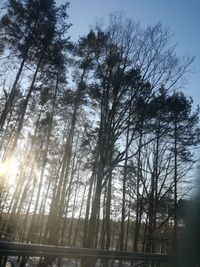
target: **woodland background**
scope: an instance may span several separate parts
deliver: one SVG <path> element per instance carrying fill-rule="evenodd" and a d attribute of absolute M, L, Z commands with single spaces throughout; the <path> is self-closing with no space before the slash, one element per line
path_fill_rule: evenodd
<path fill-rule="evenodd" d="M 194 59 L 187 56 L 177 57 L 169 29 L 160 23 L 143 29 L 138 23 L 117 14 L 110 15 L 107 24 L 97 24 L 76 42 L 71 41 L 68 31 L 71 26 L 67 13 L 70 7 L 69 2 L 58 7 L 54 0 L 10 0 L 1 5 L 0 34 L 0 157 L 0 235 L 2 240 L 80 247 L 166 253 L 178 253 L 186 220 L 185 210 L 192 205 L 190 192 L 194 186 L 191 174 L 196 161 L 193 150 L 200 142 L 199 109 L 192 106 L 192 99 L 186 97 L 182 89 Z"/>

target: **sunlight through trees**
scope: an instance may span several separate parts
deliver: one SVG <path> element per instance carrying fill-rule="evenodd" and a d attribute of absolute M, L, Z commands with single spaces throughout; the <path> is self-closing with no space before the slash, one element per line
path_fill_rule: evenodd
<path fill-rule="evenodd" d="M 2 240 L 32 243 L 130 251 L 137 251 L 178 254 L 186 217 L 181 212 L 183 200 L 189 203 L 189 193 L 193 186 L 191 175 L 196 159 L 192 149 L 200 144 L 199 109 L 194 107 L 192 99 L 187 97 L 181 89 L 184 77 L 190 70 L 194 58 L 177 56 L 170 37 L 170 31 L 160 23 L 144 29 L 137 23 L 116 14 L 110 15 L 108 25 L 96 25 L 75 43 L 71 41 L 67 31 L 71 25 L 67 14 L 70 3 L 58 6 L 53 0 L 9 0 L 0 20 L 1 61 L 0 74 L 1 100 L 0 113 L 0 235 Z M 82 261 L 82 266 L 94 267 L 94 262 Z M 45 263 L 49 259 L 40 259 Z"/>

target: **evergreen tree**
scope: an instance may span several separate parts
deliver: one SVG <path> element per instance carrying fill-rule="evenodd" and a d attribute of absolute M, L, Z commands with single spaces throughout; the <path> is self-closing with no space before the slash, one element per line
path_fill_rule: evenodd
<path fill-rule="evenodd" d="M 174 227 L 173 244 L 172 253 L 177 254 L 177 232 L 178 222 L 177 216 L 178 198 L 179 166 L 180 161 L 187 163 L 188 162 L 193 161 L 193 159 L 191 151 L 191 147 L 193 147 L 200 143 L 200 129 L 198 125 L 199 117 L 199 109 L 192 113 L 192 99 L 187 99 L 185 95 L 181 92 L 174 92 L 173 96 L 169 96 L 167 100 L 167 104 L 169 115 L 169 122 L 172 128 L 169 135 L 173 143 L 173 147 L 172 149 L 174 156 Z"/>
<path fill-rule="evenodd" d="M 43 1 L 39 0 L 35 1 L 29 0 L 8 0 L 7 11 L 1 19 L 0 23 L 1 35 L 5 43 L 5 46 L 13 52 L 20 60 L 20 65 L 17 73 L 7 101 L 1 114 L 0 121 L 0 128 L 2 129 L 8 114 L 12 106 L 16 93 L 17 85 L 21 76 L 25 63 L 31 64 L 36 63 L 37 69 L 39 68 L 46 54 L 53 42 L 59 37 L 59 38 L 65 34 L 70 25 L 60 18 L 61 15 L 64 20 L 67 17 L 66 10 L 68 3 L 57 8 L 53 0 L 45 0 Z M 57 24 L 62 22 L 62 26 Z M 52 55 L 48 53 L 49 58 Z"/>

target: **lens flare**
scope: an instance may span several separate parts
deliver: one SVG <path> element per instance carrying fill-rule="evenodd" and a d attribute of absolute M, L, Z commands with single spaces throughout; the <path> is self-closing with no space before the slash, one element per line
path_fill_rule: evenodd
<path fill-rule="evenodd" d="M 18 161 L 14 158 L 12 158 L 12 159 L 4 161 L 5 162 L 0 162 L 0 176 L 2 176 L 6 175 L 8 178 L 9 183 L 14 183 L 16 179 L 16 175 L 18 170 Z"/>

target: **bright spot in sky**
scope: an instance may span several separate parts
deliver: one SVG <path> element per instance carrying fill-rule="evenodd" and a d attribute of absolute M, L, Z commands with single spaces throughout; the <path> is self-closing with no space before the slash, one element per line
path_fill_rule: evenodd
<path fill-rule="evenodd" d="M 18 169 L 18 161 L 14 158 L 11 159 L 4 162 L 0 162 L 0 175 L 8 175 L 8 182 L 13 184 L 16 180 L 16 176 Z"/>

